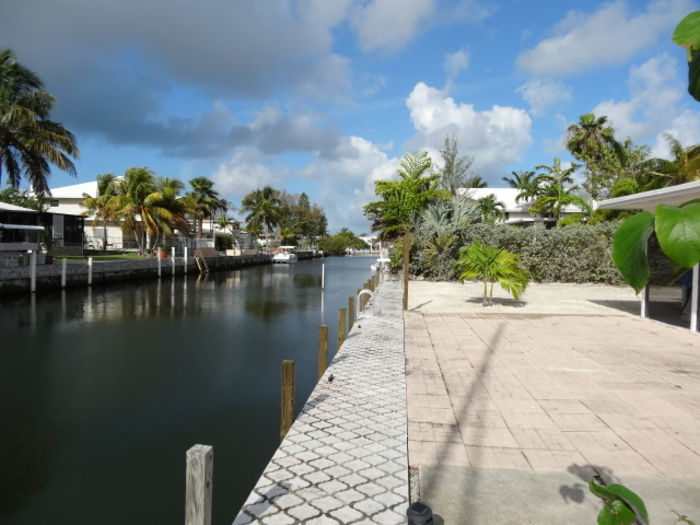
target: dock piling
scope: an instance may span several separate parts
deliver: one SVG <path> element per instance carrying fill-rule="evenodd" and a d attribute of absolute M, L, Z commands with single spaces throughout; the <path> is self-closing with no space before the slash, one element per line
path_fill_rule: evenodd
<path fill-rule="evenodd" d="M 171 250 L 171 257 L 172 271 L 172 275 L 174 276 L 176 272 L 175 250 L 175 247 L 172 247 Z"/>
<path fill-rule="evenodd" d="M 355 320 L 355 300 L 353 296 L 352 296 L 348 298 L 348 331 L 350 331 L 351 330 Z"/>
<path fill-rule="evenodd" d="M 190 448 L 186 454 L 186 496 L 185 525 L 211 525 L 213 481 L 213 447 L 207 445 L 197 444 Z"/>
<path fill-rule="evenodd" d="M 62 260 L 61 277 L 61 287 L 63 290 L 66 286 L 67 265 L 67 258 L 64 257 Z"/>
<path fill-rule="evenodd" d="M 88 269 L 87 282 L 88 286 L 92 286 L 93 270 L 93 258 L 89 256 L 88 261 Z"/>
<path fill-rule="evenodd" d="M 186 245 L 184 248 L 184 264 L 183 266 L 184 270 L 184 274 L 187 274 L 188 272 L 188 248 Z"/>
<path fill-rule="evenodd" d="M 291 360 L 282 360 L 281 388 L 281 409 L 280 432 L 280 441 L 282 441 L 293 424 L 295 408 L 295 361 Z"/>
<path fill-rule="evenodd" d="M 36 250 L 30 250 L 30 290 L 32 293 L 36 292 L 36 270 L 37 272 Z"/>
<path fill-rule="evenodd" d="M 317 379 L 320 379 L 326 371 L 328 360 L 328 327 L 325 325 L 321 325 L 319 328 L 319 347 L 317 369 Z"/>
<path fill-rule="evenodd" d="M 345 339 L 346 335 L 346 308 L 340 308 L 338 314 L 338 324 L 337 343 L 336 350 L 339 350 L 343 343 Z"/>

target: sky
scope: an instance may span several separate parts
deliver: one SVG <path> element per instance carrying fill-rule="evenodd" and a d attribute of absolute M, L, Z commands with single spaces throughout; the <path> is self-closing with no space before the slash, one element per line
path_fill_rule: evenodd
<path fill-rule="evenodd" d="M 0 48 L 12 48 L 20 62 L 39 75 L 58 103 L 51 117 L 76 134 L 81 154 L 77 178 L 53 169 L 50 187 L 92 181 L 99 173 L 121 174 L 131 166 L 147 166 L 159 175 L 187 180 L 201 175 L 213 179 L 222 195 L 236 207 L 249 191 L 267 185 L 293 193 L 305 192 L 326 210 L 331 234 L 346 226 L 359 234 L 370 231 L 361 207 L 374 199 L 374 181 L 393 177 L 403 154 L 427 149 L 437 169 L 441 166 L 440 148 L 447 134 L 457 139 L 460 154 L 474 157 L 473 169 L 495 188 L 513 171 L 551 163 L 555 157 L 571 161 L 563 140 L 567 127 L 588 111 L 609 117 L 618 138 L 648 145 L 655 156 L 669 156 L 664 133 L 670 133 L 686 145 L 700 143 L 700 106 L 688 95 L 685 51 L 669 40 L 678 21 L 700 6 L 693 0 L 612 1 L 476 0 L 105 0 L 5 0 L 0 3 Z"/>

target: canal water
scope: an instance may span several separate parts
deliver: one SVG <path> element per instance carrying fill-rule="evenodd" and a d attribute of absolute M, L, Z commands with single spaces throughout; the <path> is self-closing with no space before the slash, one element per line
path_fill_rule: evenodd
<path fill-rule="evenodd" d="M 369 276 L 374 257 L 351 257 L 299 262 L 295 265 L 267 265 L 214 274 L 203 281 L 192 275 L 84 289 L 38 293 L 36 299 L 0 297 L 0 523 L 7 525 L 34 525 L 39 523 L 168 524 L 184 523 L 185 451 L 196 442 L 214 446 L 214 524 L 230 524 L 279 443 L 279 389 L 281 360 L 296 359 L 298 411 L 314 387 L 321 308 L 321 263 L 326 268 L 325 321 L 329 328 L 330 352 L 334 352 L 338 311 Z"/>

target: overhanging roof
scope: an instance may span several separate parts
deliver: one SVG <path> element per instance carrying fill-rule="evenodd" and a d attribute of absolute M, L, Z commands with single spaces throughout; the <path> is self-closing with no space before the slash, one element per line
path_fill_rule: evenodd
<path fill-rule="evenodd" d="M 640 209 L 653 212 L 657 206 L 661 204 L 678 206 L 695 199 L 700 199 L 700 181 L 696 181 L 679 185 L 667 187 L 659 189 L 601 201 L 597 205 L 597 209 Z"/>

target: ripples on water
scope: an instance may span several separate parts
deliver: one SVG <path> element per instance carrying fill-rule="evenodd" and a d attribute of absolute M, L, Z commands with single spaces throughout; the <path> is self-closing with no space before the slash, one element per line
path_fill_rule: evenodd
<path fill-rule="evenodd" d="M 184 512 L 185 451 L 196 442 L 214 445 L 214 524 L 230 523 L 278 444 L 280 363 L 284 358 L 297 360 L 297 410 L 314 387 L 319 325 L 321 321 L 321 260 L 289 265 L 264 266 L 214 274 L 204 281 L 194 275 L 59 292 L 39 292 L 36 297 L 1 298 L 0 313 L 0 524 L 70 523 L 133 524 L 182 523 Z M 326 258 L 325 320 L 329 327 L 329 348 L 334 349 L 338 310 L 369 276 L 373 257 Z"/>

